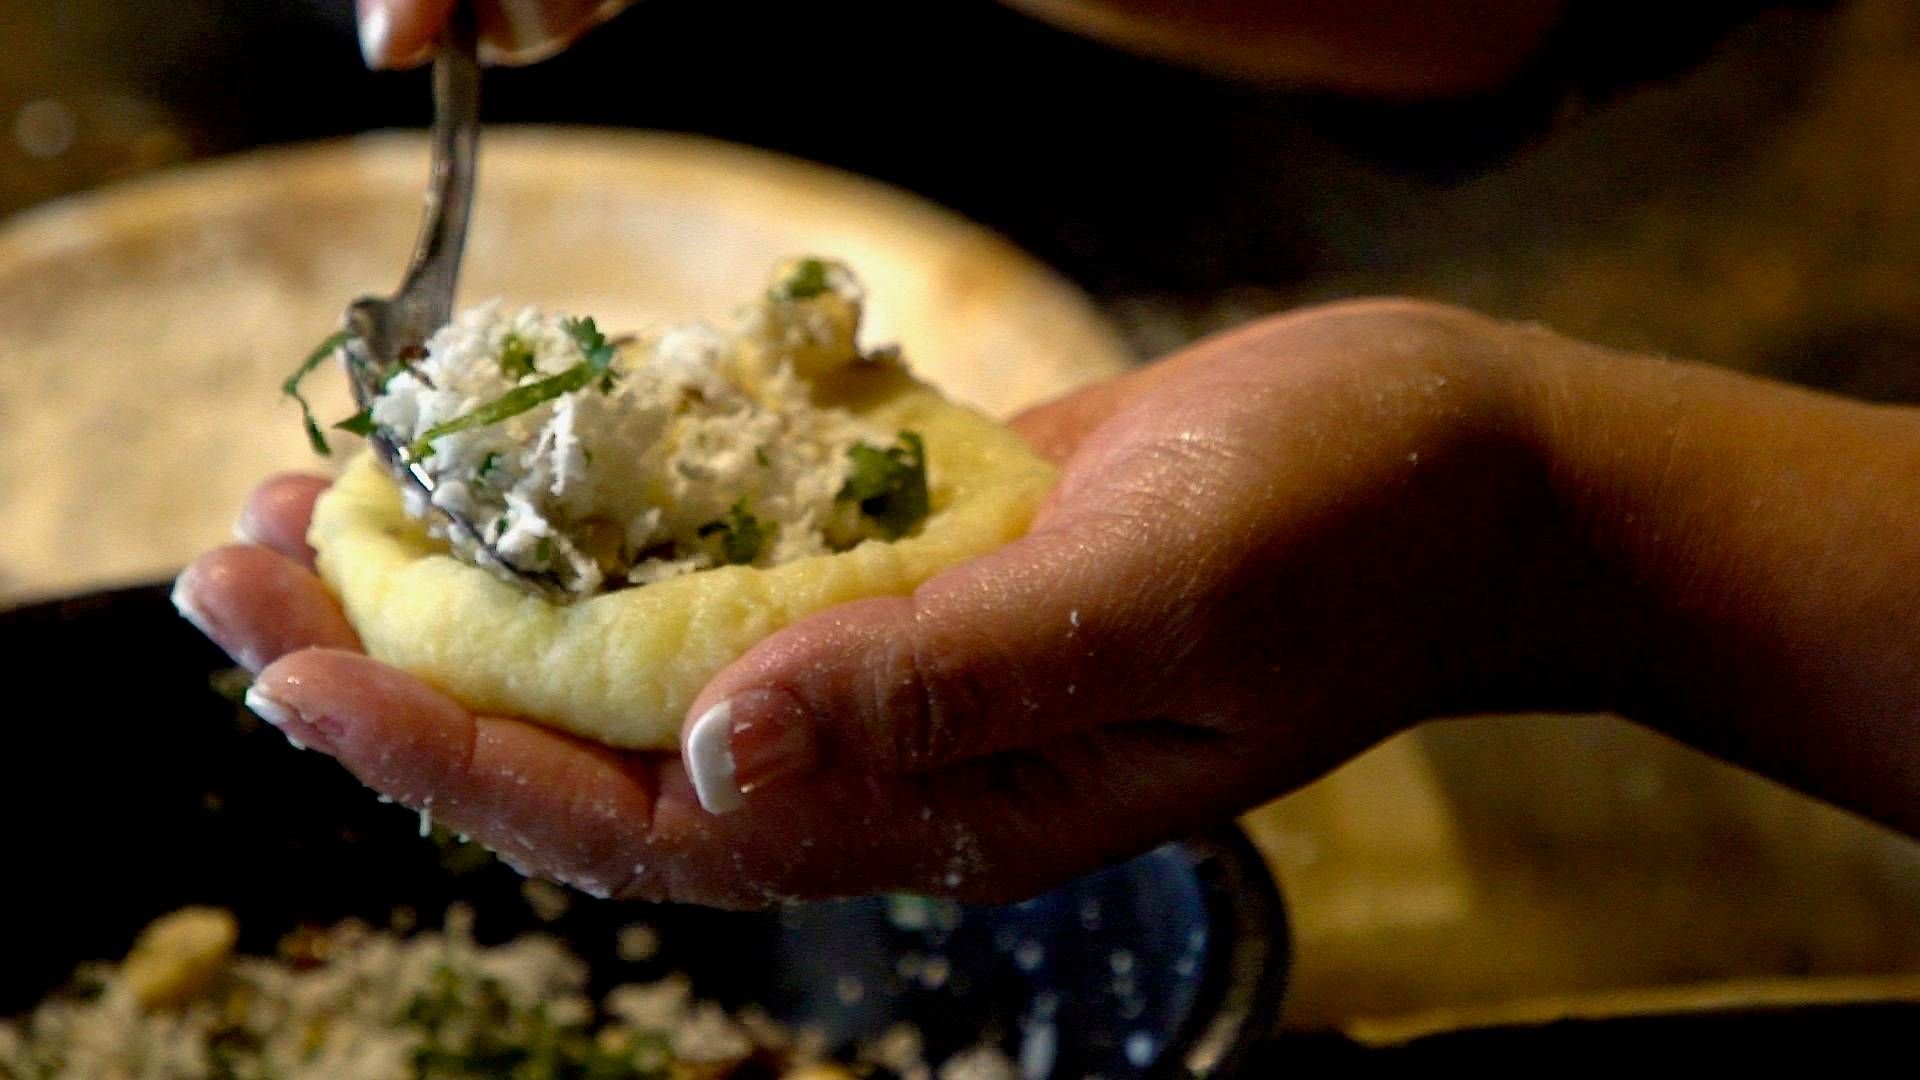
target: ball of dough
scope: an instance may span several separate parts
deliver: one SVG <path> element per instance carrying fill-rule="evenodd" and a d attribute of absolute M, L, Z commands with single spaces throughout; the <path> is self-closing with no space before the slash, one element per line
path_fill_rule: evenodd
<path fill-rule="evenodd" d="M 422 678 L 478 714 L 520 716 L 620 748 L 674 749 L 684 713 L 707 680 L 766 636 L 810 614 L 847 601 L 906 593 L 943 570 L 1022 536 L 1055 474 L 1007 427 L 948 401 L 892 364 L 852 367 L 815 385 L 818 403 L 845 407 L 883 427 L 920 433 L 926 446 L 933 510 L 915 531 L 895 541 L 867 540 L 846 551 L 804 558 L 769 568 L 722 566 L 564 604 L 532 596 L 453 555 L 404 510 L 396 484 L 369 454 L 360 454 L 316 504 L 309 534 L 321 575 L 337 595 L 371 656 Z"/>

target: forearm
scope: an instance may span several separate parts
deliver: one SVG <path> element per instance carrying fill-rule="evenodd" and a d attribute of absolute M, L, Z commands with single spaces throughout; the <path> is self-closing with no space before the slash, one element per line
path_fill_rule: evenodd
<path fill-rule="evenodd" d="M 1571 657 L 1569 663 L 1604 682 L 1594 690 L 1604 704 L 1693 744 L 1911 832 L 1920 832 L 1920 480 L 1920 411 L 1863 404 L 1722 371 L 1579 347 L 1536 331 L 1516 331 L 1527 344 L 1530 423 L 1552 489 L 1591 564 L 1582 571 L 1606 581 L 1597 618 L 1625 639 L 1593 644 L 1605 658 Z"/>

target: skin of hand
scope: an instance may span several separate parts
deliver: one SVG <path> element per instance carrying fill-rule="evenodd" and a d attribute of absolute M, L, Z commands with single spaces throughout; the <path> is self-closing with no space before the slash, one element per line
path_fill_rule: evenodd
<path fill-rule="evenodd" d="M 1363 0 L 1335 5 L 1293 0 L 1008 0 L 1010 5 L 1075 32 L 1125 48 L 1235 77 L 1391 99 L 1455 96 L 1489 89 L 1511 75 L 1532 55 L 1561 12 L 1564 0 L 1487 0 L 1466 6 L 1442 0 Z M 628 6 L 632 0 L 476 0 L 484 62 L 522 65 L 547 58 Z M 357 0 L 362 49 L 368 65 L 376 69 L 409 67 L 426 62 L 456 0 Z"/>
<path fill-rule="evenodd" d="M 899 889 L 974 899 L 1022 898 L 1096 866 L 1219 821 L 1310 781 L 1385 737 L 1427 718 L 1499 711 L 1618 711 L 1910 831 L 1920 830 L 1920 641 L 1908 601 L 1920 572 L 1920 423 L 1911 411 L 1867 406 L 1723 372 L 1620 354 L 1431 304 L 1370 300 L 1269 319 L 1022 416 L 1015 426 L 1063 472 L 1025 539 L 935 577 L 911 596 L 847 604 L 777 632 L 713 679 L 690 711 L 686 736 L 710 803 L 736 808 L 708 813 L 681 757 L 620 753 L 510 718 L 473 717 L 421 682 L 358 654 L 353 631 L 311 571 L 304 526 L 322 480 L 283 476 L 257 491 L 241 520 L 253 543 L 213 551 L 188 568 L 175 594 L 183 612 L 259 676 L 249 702 L 297 742 L 333 755 L 366 784 L 475 837 L 519 868 L 597 893 L 734 906 Z"/>
<path fill-rule="evenodd" d="M 1465 4 L 1449 0 L 1348 0 L 1335 4 L 1306 0 L 1004 0 L 1007 4 L 1071 31 L 1146 55 L 1170 60 L 1213 73 L 1296 88 L 1307 87 L 1375 98 L 1407 100 L 1456 96 L 1489 90 L 1512 76 L 1533 56 L 1565 9 L 1564 0 L 1483 0 Z"/>
<path fill-rule="evenodd" d="M 560 51 L 584 33 L 625 9 L 633 0 L 475 0 L 474 9 L 478 22 L 481 59 L 486 63 L 516 65 L 538 62 Z M 428 61 L 457 0 L 355 0 L 362 50 L 367 65 L 375 69 L 410 68 Z"/>

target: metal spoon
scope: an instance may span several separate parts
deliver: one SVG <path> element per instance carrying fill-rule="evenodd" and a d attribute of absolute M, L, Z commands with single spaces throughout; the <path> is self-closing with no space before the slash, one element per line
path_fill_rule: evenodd
<path fill-rule="evenodd" d="M 480 72 L 475 21 L 470 5 L 458 4 L 433 65 L 434 120 L 431 168 L 420 233 L 399 292 L 389 298 L 366 297 L 355 301 L 346 312 L 345 362 L 354 398 L 360 409 L 370 409 L 388 378 L 424 349 L 427 339 L 450 320 L 473 197 L 479 134 Z M 472 521 L 433 504 L 436 479 L 405 446 L 375 429 L 367 441 L 403 489 L 411 489 L 425 507 L 441 521 L 454 548 L 509 581 L 550 600 L 569 596 L 554 574 L 524 572 L 501 554 Z"/>

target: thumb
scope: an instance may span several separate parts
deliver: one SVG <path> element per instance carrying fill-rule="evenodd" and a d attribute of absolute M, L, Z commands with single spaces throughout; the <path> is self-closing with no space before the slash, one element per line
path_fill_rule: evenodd
<path fill-rule="evenodd" d="M 477 7 L 480 24 L 482 61 L 491 64 L 525 65 L 548 58 L 566 47 L 593 27 L 610 19 L 630 4 L 632 0 L 486 0 Z"/>
<path fill-rule="evenodd" d="M 367 65 L 376 70 L 417 65 L 431 56 L 434 44 L 453 7 L 453 0 L 357 0 L 356 6 L 361 47 Z"/>
<path fill-rule="evenodd" d="M 702 804 L 715 813 L 733 809 L 747 792 L 785 778 L 830 769 L 864 775 L 918 773 L 997 752 L 1035 746 L 1055 736 L 1154 715 L 1179 652 L 1166 642 L 1182 638 L 1168 614 L 1193 607 L 1180 600 L 1173 575 L 1154 570 L 1126 529 L 1080 523 L 1046 529 L 934 578 L 910 596 L 857 601 L 805 619 L 765 640 L 714 678 L 692 706 L 681 743 Z"/>
<path fill-rule="evenodd" d="M 1162 361 L 1076 389 L 1053 400 L 1029 408 L 1009 420 L 1009 426 L 1043 457 L 1057 465 L 1071 458 L 1088 435 L 1109 418 L 1132 403 L 1155 385 L 1180 368 L 1181 360 Z"/>

